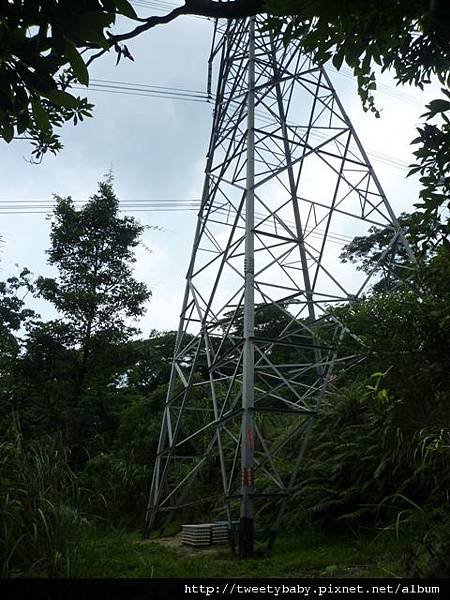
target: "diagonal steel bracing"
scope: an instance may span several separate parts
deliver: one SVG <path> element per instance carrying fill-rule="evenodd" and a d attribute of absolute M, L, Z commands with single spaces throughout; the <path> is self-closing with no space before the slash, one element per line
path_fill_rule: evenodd
<path fill-rule="evenodd" d="M 288 497 L 296 482 L 314 416 L 338 378 L 364 359 L 363 344 L 357 353 L 344 342 L 349 338 L 358 341 L 357 332 L 349 332 L 330 311 L 333 306 L 358 300 L 374 281 L 378 268 L 368 275 L 338 261 L 339 247 L 355 236 L 366 234 L 373 224 L 392 231 L 392 240 L 378 261 L 387 274 L 396 260 L 396 252 L 402 244 L 414 264 L 414 259 L 378 179 L 326 72 L 303 53 L 299 42 L 284 46 L 282 39 L 266 31 L 258 18 L 216 24 L 212 54 L 219 63 L 212 132 L 208 151 L 202 202 L 197 222 L 150 493 L 147 514 L 147 530 L 156 526 L 158 513 L 179 507 L 205 501 L 204 472 L 216 482 L 216 490 L 221 490 L 226 519 L 240 518 L 240 554 L 244 557 L 252 555 L 255 506 L 259 498 L 273 498 L 278 511 L 273 520 L 272 537 L 280 525 Z"/>

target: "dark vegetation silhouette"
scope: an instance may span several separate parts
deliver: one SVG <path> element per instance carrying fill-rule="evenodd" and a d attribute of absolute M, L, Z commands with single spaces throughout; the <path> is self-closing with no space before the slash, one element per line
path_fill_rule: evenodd
<path fill-rule="evenodd" d="M 141 528 L 169 374 L 175 332 L 155 332 L 144 340 L 131 322 L 142 315 L 151 291 L 133 277 L 134 252 L 144 228 L 133 218 L 120 216 L 110 177 L 105 179 L 85 206 L 77 211 L 69 198 L 58 198 L 52 219 L 48 261 L 57 268 L 55 278 L 34 277 L 28 270 L 0 284 L 0 403 L 1 419 L 0 472 L 2 525 L 0 547 L 3 575 L 70 575 L 79 558 L 83 531 L 95 539 L 96 531 L 121 527 L 137 530 Z M 287 530 L 319 526 L 332 533 L 390 530 L 411 540 L 402 563 L 405 575 L 448 575 L 450 455 L 450 312 L 450 252 L 443 242 L 421 256 L 415 276 L 404 277 L 401 269 L 391 278 L 389 293 L 378 283 L 359 303 L 334 308 L 339 318 L 363 341 L 368 355 L 330 395 L 314 423 L 313 440 L 286 515 Z M 371 270 L 386 242 L 386 231 L 373 228 L 366 237 L 356 238 L 343 249 L 341 259 L 355 262 L 360 269 Z M 220 502 L 207 471 L 210 465 L 190 490 L 185 504 L 200 494 L 211 501 L 200 509 L 189 508 L 177 514 L 178 520 L 214 518 Z M 26 304 L 31 294 L 44 298 L 56 308 L 59 318 L 44 322 Z M 257 328 L 262 331 L 276 331 L 281 325 L 268 310 L 259 312 Z M 400 219 L 412 244 L 416 238 L 415 218 L 404 214 Z M 260 527 L 269 527 L 272 513 L 270 502 L 261 509 Z M 285 427 L 274 421 L 272 425 L 280 443 L 286 434 Z M 289 471 L 288 459 L 278 468 Z M 191 401 L 202 405 L 201 394 Z"/>
<path fill-rule="evenodd" d="M 399 85 L 425 86 L 439 80 L 443 95 L 428 104 L 414 141 L 416 159 L 410 173 L 419 175 L 422 188 L 416 211 L 400 220 L 417 255 L 419 265 L 412 280 L 401 267 L 388 278 L 381 270 L 374 290 L 357 304 L 338 307 L 339 318 L 361 337 L 367 349 L 367 357 L 325 402 L 313 426 L 314 452 L 309 452 L 285 518 L 292 533 L 306 526 L 323 528 L 327 533 L 391 531 L 408 541 L 401 572 L 412 576 L 449 575 L 450 515 L 448 505 L 450 482 L 450 268 L 449 218 L 450 198 L 450 10 L 447 0 L 382 0 L 371 4 L 354 0 L 338 3 L 333 0 L 233 1 L 190 0 L 162 17 L 138 17 L 128 0 L 51 1 L 23 2 L 0 2 L 0 135 L 7 143 L 18 137 L 30 138 L 35 162 L 62 149 L 58 128 L 91 117 L 93 106 L 70 90 L 74 84 L 89 85 L 89 65 L 107 51 L 117 52 L 117 60 L 133 58 L 126 42 L 185 14 L 235 18 L 262 13 L 269 26 L 289 39 L 299 37 L 320 63 L 332 62 L 338 70 L 345 62 L 354 72 L 364 107 L 377 115 L 375 68 L 392 72 Z M 134 253 L 144 228 L 134 219 L 119 216 L 111 180 L 106 178 L 84 209 L 76 210 L 70 200 L 59 197 L 53 218 L 48 258 L 58 274 L 53 278 L 35 277 L 27 270 L 0 283 L 0 553 L 3 576 L 70 575 L 83 553 L 82 535 L 95 538 L 99 529 L 141 527 L 175 338 L 173 332 L 154 332 L 144 340 L 131 322 L 142 314 L 151 291 L 133 278 Z M 369 271 L 383 250 L 387 233 L 374 228 L 366 237 L 356 238 L 343 249 L 341 258 Z M 59 313 L 56 320 L 44 321 L 27 306 L 31 294 L 49 301 Z M 266 332 L 278 329 L 270 314 L 259 314 L 258 327 Z M 199 515 L 189 511 L 183 517 L 202 518 L 215 510 L 215 490 L 210 490 L 211 502 Z M 270 523 L 271 508 L 268 504 L 261 513 L 261 526 Z M 208 473 L 195 484 L 208 491 Z M 112 26 L 119 16 L 121 30 Z"/>

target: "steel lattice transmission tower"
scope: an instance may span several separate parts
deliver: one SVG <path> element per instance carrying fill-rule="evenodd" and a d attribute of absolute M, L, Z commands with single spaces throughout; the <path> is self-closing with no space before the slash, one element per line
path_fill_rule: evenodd
<path fill-rule="evenodd" d="M 339 245 L 357 235 L 364 235 L 372 224 L 392 229 L 392 240 L 379 260 L 387 268 L 396 262 L 396 251 L 401 243 L 414 260 L 376 175 L 326 72 L 303 53 L 299 42 L 285 46 L 281 38 L 263 30 L 263 19 L 257 18 L 216 24 L 212 57 L 220 57 L 212 132 L 209 146 L 201 210 L 198 217 L 154 471 L 147 513 L 147 530 L 155 527 L 156 514 L 189 504 L 188 499 L 201 501 L 206 480 L 215 479 L 217 493 L 223 498 L 228 520 L 240 508 L 240 555 L 252 555 L 255 503 L 261 498 L 277 500 L 278 511 L 273 521 L 273 533 L 278 529 L 287 498 L 296 481 L 313 415 L 337 378 L 362 359 L 361 354 L 345 352 L 345 338 L 352 334 L 330 313 L 330 306 L 356 301 L 369 286 L 376 270 L 368 275 L 339 262 Z"/>

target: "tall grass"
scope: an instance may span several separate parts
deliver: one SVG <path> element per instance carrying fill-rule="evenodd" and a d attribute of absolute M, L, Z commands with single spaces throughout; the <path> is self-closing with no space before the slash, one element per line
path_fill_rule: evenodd
<path fill-rule="evenodd" d="M 0 445 L 0 560 L 2 577 L 11 577 L 28 575 L 56 577 L 71 575 L 71 560 L 81 528 L 85 522 L 79 510 L 80 500 L 76 477 L 68 464 L 67 452 L 60 439 L 48 436 L 40 440 L 27 443 L 23 437 L 17 417 L 12 416 L 5 439 Z"/>
<path fill-rule="evenodd" d="M 366 529 L 392 530 L 397 535 L 414 539 L 405 562 L 405 572 L 412 576 L 450 575 L 450 546 L 448 539 L 450 528 L 450 407 L 449 398 L 431 394 L 417 407 L 406 397 L 400 400 L 392 396 L 382 385 L 383 375 L 376 374 L 370 383 L 362 381 L 349 384 L 331 397 L 323 405 L 315 423 L 309 451 L 293 494 L 287 516 L 291 527 L 296 527 L 300 521 L 322 522 L 330 530 L 349 528 L 356 532 Z"/>
<path fill-rule="evenodd" d="M 415 504 L 439 507 L 448 504 L 450 484 L 450 433 L 448 425 L 449 409 L 444 417 L 441 410 L 442 402 L 435 398 L 426 399 L 428 413 L 426 422 L 419 418 L 413 419 L 407 401 L 394 398 L 381 384 L 381 377 L 377 377 L 376 385 L 351 384 L 332 397 L 324 406 L 315 424 L 309 453 L 294 493 L 295 506 L 300 505 L 313 516 L 320 516 L 333 522 L 368 523 L 378 520 L 378 526 L 392 518 L 397 519 L 398 513 L 404 510 L 403 498 L 410 498 Z"/>

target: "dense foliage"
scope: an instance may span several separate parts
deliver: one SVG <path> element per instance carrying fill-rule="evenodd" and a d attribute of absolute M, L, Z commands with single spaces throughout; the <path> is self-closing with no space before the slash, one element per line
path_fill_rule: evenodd
<path fill-rule="evenodd" d="M 76 210 L 69 199 L 59 199 L 52 222 L 49 258 L 58 275 L 33 281 L 27 270 L 0 285 L 1 342 L 0 385 L 1 434 L 0 459 L 1 562 L 3 575 L 69 575 L 77 559 L 82 532 L 114 527 L 141 528 L 168 380 L 175 334 L 154 332 L 143 340 L 129 320 L 140 315 L 150 292 L 132 277 L 132 264 L 142 228 L 135 220 L 120 215 L 110 179 L 105 180 L 83 209 Z M 442 241 L 421 257 L 416 271 L 404 270 L 403 256 L 386 289 L 385 274 L 380 267 L 379 284 L 362 300 L 335 308 L 335 315 L 355 333 L 367 350 L 367 358 L 334 385 L 314 422 L 312 442 L 285 518 L 293 529 L 306 523 L 318 523 L 329 531 L 391 530 L 401 537 L 414 536 L 404 558 L 404 573 L 420 576 L 449 574 L 448 551 L 450 468 L 450 359 L 450 251 Z M 367 237 L 357 237 L 343 249 L 341 259 L 353 261 L 363 270 L 373 269 L 388 239 L 384 230 L 373 228 Z M 29 294 L 38 294 L 57 307 L 59 319 L 44 322 L 25 305 Z M 216 490 L 211 487 L 210 464 L 189 492 L 211 497 L 205 510 L 215 514 Z M 257 328 L 276 332 L 281 325 L 269 309 L 257 313 Z M 400 219 L 409 240 L 414 244 L 417 221 L 409 214 Z M 273 432 L 281 443 L 286 432 L 283 422 L 272 422 Z M 270 527 L 272 508 L 269 502 L 261 511 Z M 277 465 L 282 472 L 289 472 L 290 463 Z M 191 399 L 201 405 L 203 398 L 200 392 Z M 200 518 L 190 509 L 189 519 Z M 292 445 L 293 457 L 300 439 Z"/>
<path fill-rule="evenodd" d="M 422 87 L 434 79 L 442 83 L 442 96 L 428 105 L 414 142 L 416 162 L 410 174 L 418 173 L 422 187 L 417 213 L 399 219 L 420 261 L 414 274 L 400 261 L 388 278 L 379 264 L 379 282 L 366 299 L 335 309 L 341 321 L 358 333 L 367 350 L 367 357 L 327 398 L 313 426 L 314 451 L 308 454 L 287 515 L 292 527 L 318 521 L 329 530 L 393 529 L 398 536 L 408 532 L 416 536 L 405 557 L 404 572 L 413 576 L 448 575 L 450 516 L 448 508 L 450 485 L 450 252 L 449 247 L 450 169 L 450 9 L 446 0 L 424 1 L 299 0 L 231 1 L 190 0 L 164 17 L 138 17 L 128 0 L 51 1 L 0 1 L 0 136 L 8 142 L 19 135 L 31 138 L 35 160 L 62 147 L 56 131 L 67 122 L 77 123 L 92 114 L 92 105 L 70 92 L 73 83 L 89 84 L 89 63 L 112 48 L 119 58 L 133 58 L 123 42 L 183 14 L 238 17 L 269 11 L 268 26 L 283 33 L 287 41 L 298 37 L 322 65 L 331 61 L 338 70 L 344 62 L 354 71 L 364 108 L 377 114 L 376 69 L 392 72 L 399 83 Z M 0 550 L 2 575 L 71 575 L 80 535 L 86 527 L 141 525 L 169 373 L 174 332 L 153 332 L 148 339 L 140 339 L 132 321 L 141 316 L 151 292 L 133 277 L 134 252 L 144 229 L 133 219 L 120 216 L 111 180 L 107 178 L 83 209 L 76 210 L 70 198 L 58 198 L 52 223 L 49 259 L 58 276 L 33 279 L 27 269 L 0 283 L 0 508 L 1 518 Z M 353 239 L 340 256 L 369 272 L 383 253 L 387 233 L 374 227 L 368 236 Z M 53 304 L 59 318 L 44 322 L 26 304 L 32 293 Z M 280 326 L 268 311 L 257 315 L 257 328 L 276 332 Z M 121 24 L 133 22 L 133 28 L 118 34 L 113 27 L 119 17 Z M 213 495 L 207 472 L 197 485 Z M 284 427 L 273 425 L 282 442 Z"/>
<path fill-rule="evenodd" d="M 87 85 L 89 81 L 88 71 L 80 51 L 92 48 L 108 48 L 108 40 L 104 33 L 115 21 L 117 15 L 125 15 L 131 18 L 137 16 L 127 0 L 51 1 L 28 2 L 3 0 L 0 5 L 0 134 L 8 143 L 17 135 L 26 134 L 33 140 L 34 146 L 33 154 L 38 161 L 49 150 L 55 153 L 63 147 L 55 129 L 70 121 L 76 124 L 91 115 L 92 107 L 85 98 L 75 97 L 67 90 L 74 81 Z"/>

